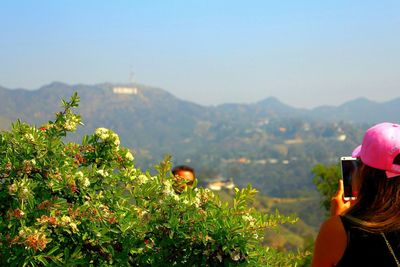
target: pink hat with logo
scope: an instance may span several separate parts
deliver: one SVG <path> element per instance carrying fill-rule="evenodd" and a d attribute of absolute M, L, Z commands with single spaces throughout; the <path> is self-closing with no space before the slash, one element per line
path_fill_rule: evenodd
<path fill-rule="evenodd" d="M 400 154 L 400 125 L 398 124 L 385 122 L 376 125 L 368 129 L 365 134 L 361 145 L 359 146 L 353 151 L 352 156 L 357 158 L 361 158 L 362 162 L 367 165 L 374 168 L 386 171 L 387 178 L 391 178 L 396 176 L 400 176 L 400 165 L 393 164 L 394 159 Z"/>

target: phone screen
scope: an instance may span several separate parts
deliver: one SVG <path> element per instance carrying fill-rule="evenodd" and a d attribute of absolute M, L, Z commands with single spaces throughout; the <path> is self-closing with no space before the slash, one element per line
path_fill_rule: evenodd
<path fill-rule="evenodd" d="M 343 181 L 344 189 L 344 195 L 345 199 L 351 199 L 356 197 L 352 194 L 352 180 L 358 166 L 358 161 L 356 158 L 348 157 L 342 157 L 341 160 L 342 177 Z"/>

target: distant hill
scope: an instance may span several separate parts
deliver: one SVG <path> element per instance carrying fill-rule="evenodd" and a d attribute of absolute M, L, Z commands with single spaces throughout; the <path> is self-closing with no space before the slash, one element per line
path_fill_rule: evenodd
<path fill-rule="evenodd" d="M 319 107 L 312 110 L 313 117 L 320 119 L 325 119 L 333 121 L 342 120 L 357 122 L 362 122 L 372 124 L 379 122 L 385 121 L 396 122 L 400 122 L 399 112 L 400 108 L 400 97 L 393 100 L 381 103 L 376 102 L 369 100 L 365 98 L 359 98 L 352 101 L 347 102 L 337 107 Z"/>
<path fill-rule="evenodd" d="M 339 106 L 322 106 L 311 109 L 301 109 L 292 107 L 281 102 L 276 97 L 270 97 L 253 104 L 224 104 L 213 107 L 203 106 L 179 99 L 162 89 L 135 84 L 112 84 L 108 83 L 93 85 L 70 85 L 58 82 L 54 82 L 36 90 L 10 89 L 0 86 L 0 110 L 3 116 L 14 118 L 21 114 L 31 117 L 29 110 L 38 109 L 41 104 L 51 104 L 40 107 L 41 111 L 50 110 L 57 106 L 59 97 L 68 97 L 73 91 L 78 91 L 83 101 L 87 101 L 94 105 L 91 110 L 98 109 L 102 106 L 107 105 L 114 109 L 118 104 L 122 108 L 130 107 L 130 111 L 151 108 L 155 112 L 159 109 L 169 112 L 179 112 L 194 116 L 207 117 L 207 115 L 218 115 L 223 118 L 240 114 L 257 118 L 268 116 L 313 118 L 331 121 L 350 121 L 370 124 L 382 121 L 399 121 L 398 113 L 400 109 L 400 97 L 386 102 L 378 103 L 362 97 L 345 103 Z M 114 87 L 134 87 L 138 89 L 138 95 L 127 95 L 113 93 Z M 35 116 L 41 118 L 40 113 Z"/>

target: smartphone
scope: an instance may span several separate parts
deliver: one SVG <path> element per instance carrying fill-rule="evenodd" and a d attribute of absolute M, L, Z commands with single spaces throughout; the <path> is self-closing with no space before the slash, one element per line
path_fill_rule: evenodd
<path fill-rule="evenodd" d="M 352 184 L 352 180 L 355 174 L 358 167 L 359 162 L 357 158 L 349 157 L 342 157 L 340 158 L 341 164 L 341 172 L 343 181 L 344 189 L 344 200 L 348 201 L 349 200 L 356 199 L 356 196 L 353 195 Z"/>

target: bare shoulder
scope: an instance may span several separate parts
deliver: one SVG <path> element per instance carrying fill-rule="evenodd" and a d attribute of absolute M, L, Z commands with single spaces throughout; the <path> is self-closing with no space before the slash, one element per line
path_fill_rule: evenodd
<path fill-rule="evenodd" d="M 320 232 L 323 231 L 325 232 L 326 231 L 330 233 L 343 234 L 346 238 L 346 235 L 344 227 L 341 220 L 340 216 L 333 216 L 328 219 L 321 225 Z"/>
<path fill-rule="evenodd" d="M 332 266 L 338 262 L 341 258 L 346 248 L 347 238 L 345 230 L 339 216 L 333 216 L 328 219 L 321 225 L 319 233 L 316 241 L 315 246 L 313 261 L 313 266 Z"/>

